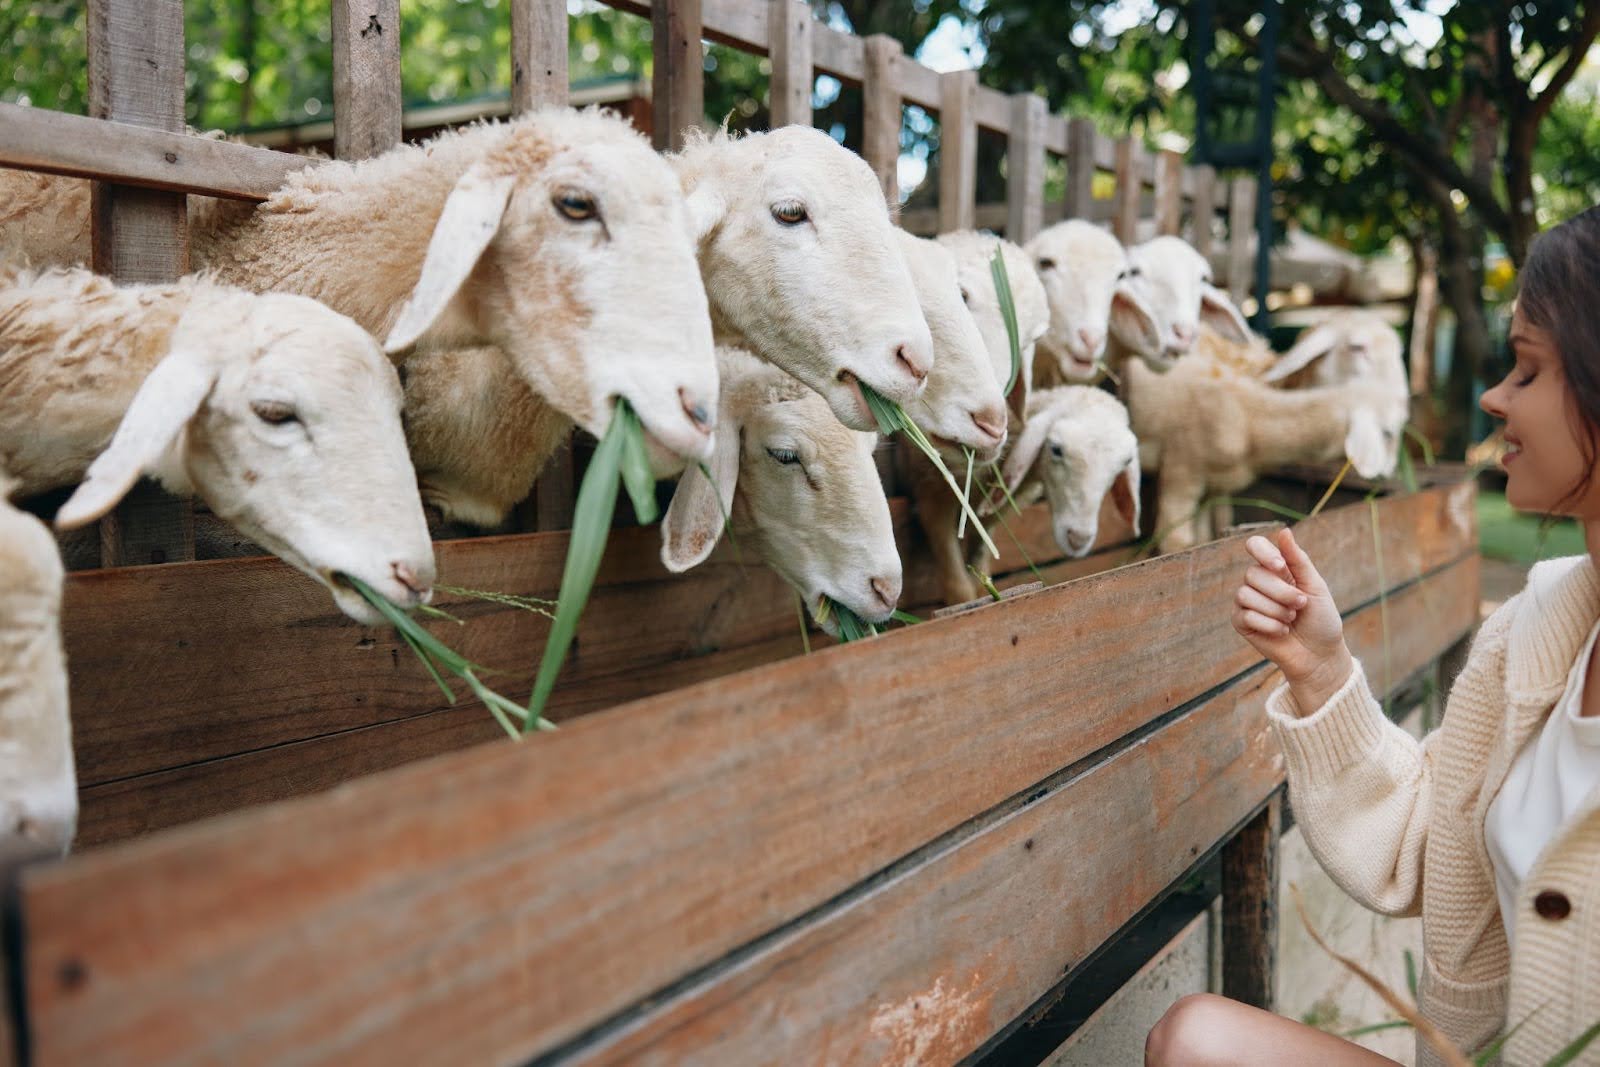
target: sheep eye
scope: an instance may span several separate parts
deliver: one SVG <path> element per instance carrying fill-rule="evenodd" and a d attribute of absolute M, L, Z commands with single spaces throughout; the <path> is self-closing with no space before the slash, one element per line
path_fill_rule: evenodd
<path fill-rule="evenodd" d="M 595 218 L 598 214 L 598 208 L 594 198 L 588 194 L 575 190 L 562 190 L 553 197 L 552 202 L 556 209 L 565 217 L 574 221 L 583 221 Z"/>
<path fill-rule="evenodd" d="M 775 220 L 787 226 L 794 226 L 806 222 L 809 217 L 805 206 L 797 201 L 785 201 L 772 206 L 771 212 Z"/>
<path fill-rule="evenodd" d="M 799 462 L 798 452 L 793 449 L 768 447 L 766 450 L 769 456 L 780 464 L 785 465 L 793 465 Z"/>
<path fill-rule="evenodd" d="M 266 423 L 273 425 L 281 425 L 299 421 L 297 413 L 289 404 L 277 401 L 256 401 L 251 404 L 252 410 L 256 416 Z"/>
<path fill-rule="evenodd" d="M 960 295 L 963 303 L 970 307 L 971 303 L 971 295 L 969 290 L 965 287 L 960 287 Z"/>
<path fill-rule="evenodd" d="M 1056 266 L 1055 260 L 1049 258 L 1040 258 L 1037 262 L 1037 268 L 1042 271 L 1045 270 L 1053 270 Z"/>
<path fill-rule="evenodd" d="M 1063 447 L 1058 443 L 1052 442 L 1049 447 L 1051 457 L 1055 459 L 1063 459 L 1065 454 Z"/>

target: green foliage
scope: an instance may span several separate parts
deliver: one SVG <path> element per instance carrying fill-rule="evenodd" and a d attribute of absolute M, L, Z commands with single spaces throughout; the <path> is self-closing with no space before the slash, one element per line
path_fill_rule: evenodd
<path fill-rule="evenodd" d="M 1480 491 L 1477 504 L 1480 550 L 1485 557 L 1528 565 L 1544 559 L 1579 554 L 1586 550 L 1582 530 L 1572 519 L 1544 520 L 1532 515 L 1516 512 L 1499 492 Z"/>

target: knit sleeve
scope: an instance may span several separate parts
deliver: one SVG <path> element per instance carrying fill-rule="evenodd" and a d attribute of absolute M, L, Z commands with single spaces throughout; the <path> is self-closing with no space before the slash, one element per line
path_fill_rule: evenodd
<path fill-rule="evenodd" d="M 1287 686 L 1280 686 L 1267 700 L 1269 720 L 1284 749 L 1291 804 L 1311 851 L 1331 877 L 1347 893 L 1368 908 L 1387 915 L 1414 915 L 1420 911 L 1424 854 L 1436 787 L 1435 758 L 1442 736 L 1458 706 L 1483 703 L 1489 693 L 1503 694 L 1503 651 L 1510 613 L 1503 609 L 1483 627 L 1459 679 L 1452 688 L 1444 725 L 1420 742 L 1387 718 L 1372 694 L 1361 664 L 1325 705 L 1303 718 Z"/>

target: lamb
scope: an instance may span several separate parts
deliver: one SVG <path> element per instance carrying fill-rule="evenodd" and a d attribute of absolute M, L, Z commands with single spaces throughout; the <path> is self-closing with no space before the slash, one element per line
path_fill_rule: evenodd
<path fill-rule="evenodd" d="M 1261 376 L 1263 381 L 1281 384 L 1286 387 L 1330 385 L 1361 379 L 1380 381 L 1392 389 L 1409 390 L 1401 338 L 1392 326 L 1375 312 L 1357 308 L 1343 308 L 1332 312 L 1325 320 L 1301 334 L 1293 346 L 1273 363 Z"/>
<path fill-rule="evenodd" d="M 21 864 L 65 855 L 74 836 L 78 809 L 64 653 L 60 633 L 60 612 L 64 572 L 54 539 L 41 522 L 7 502 L 14 483 L 0 473 L 0 734 L 6 741 L 0 748 L 0 880 L 9 885 Z"/>
<path fill-rule="evenodd" d="M 1142 289 L 1131 282 L 1131 262 L 1121 243 L 1105 229 L 1083 220 L 1075 219 L 1051 225 L 1025 246 L 1046 292 L 1050 311 L 1050 327 L 1038 345 L 1047 358 L 1036 361 L 1033 384 L 1043 387 L 1094 379 L 1099 372 L 1098 364 L 1107 356 L 1107 341 L 1114 336 L 1125 340 L 1117 353 L 1158 350 L 1159 322 Z"/>
<path fill-rule="evenodd" d="M 724 530 L 724 515 L 741 548 L 753 550 L 797 591 L 814 621 L 823 597 L 831 598 L 870 622 L 887 622 L 898 600 L 903 580 L 891 516 L 872 456 L 876 435 L 842 426 L 823 399 L 789 374 L 740 349 L 718 349 L 722 386 L 719 428 L 708 479 L 697 467 L 684 472 L 662 524 L 662 562 L 677 574 L 707 559 Z M 832 616 L 818 622 L 828 633 L 839 635 Z"/>
<path fill-rule="evenodd" d="M 381 617 L 334 575 L 352 574 L 401 605 L 428 599 L 436 567 L 400 423 L 401 392 L 397 374 L 370 335 L 348 319 L 303 296 L 246 293 L 193 277 L 165 285 L 118 286 L 83 269 L 26 270 L 11 264 L 0 268 L 0 463 L 15 476 L 24 495 L 81 483 L 56 515 L 58 529 L 79 527 L 110 511 L 142 475 L 152 475 L 175 493 L 197 493 L 221 517 L 330 590 L 339 608 L 358 621 L 376 625 Z"/>
<path fill-rule="evenodd" d="M 1241 313 L 1226 293 L 1214 286 L 1210 264 L 1198 251 L 1178 237 L 1160 236 L 1128 250 L 1130 266 L 1129 286 L 1140 294 L 1154 315 L 1155 331 L 1115 332 L 1105 362 L 1117 375 L 1133 356 L 1141 357 L 1152 370 L 1166 371 L 1180 358 L 1193 350 L 1205 325 L 1226 340 L 1241 345 L 1250 345 L 1251 335 Z"/>
<path fill-rule="evenodd" d="M 1159 549 L 1165 553 L 1189 547 L 1206 537 L 1208 516 L 1201 514 L 1200 503 L 1209 491 L 1235 492 L 1248 486 L 1263 468 L 1290 462 L 1323 462 L 1346 456 L 1360 476 L 1371 478 L 1384 477 L 1393 472 L 1408 408 L 1406 392 L 1386 382 L 1359 379 L 1335 385 L 1287 391 L 1241 375 L 1217 376 L 1204 361 L 1185 359 L 1163 376 L 1130 362 L 1123 392 L 1148 469 L 1153 449 L 1161 458 L 1156 527 L 1164 532 Z"/>
<path fill-rule="evenodd" d="M 864 383 L 912 412 L 934 359 L 931 340 L 878 181 L 864 160 L 819 131 L 803 125 L 733 138 L 723 132 L 694 136 L 673 161 L 684 187 L 700 238 L 699 264 L 709 298 L 717 344 L 741 347 L 775 363 L 823 396 L 842 423 L 860 431 L 877 427 L 857 384 Z"/>

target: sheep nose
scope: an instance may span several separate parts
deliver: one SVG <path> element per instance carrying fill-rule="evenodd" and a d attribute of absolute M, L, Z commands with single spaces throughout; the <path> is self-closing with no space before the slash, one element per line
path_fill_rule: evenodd
<path fill-rule="evenodd" d="M 392 561 L 391 572 L 396 581 L 409 591 L 417 601 L 422 601 L 431 593 L 432 575 L 420 576 L 412 566 L 403 561 Z"/>
<path fill-rule="evenodd" d="M 1094 532 L 1070 531 L 1066 535 L 1067 551 L 1072 554 L 1081 554 L 1089 548 L 1094 538 Z"/>
<path fill-rule="evenodd" d="M 901 342 L 894 350 L 895 359 L 911 376 L 919 385 L 925 381 L 932 365 L 931 356 L 919 350 L 917 346 Z"/>
<path fill-rule="evenodd" d="M 1086 353 L 1091 356 L 1097 354 L 1104 342 L 1104 333 L 1084 327 L 1078 330 L 1077 335 Z"/>
<path fill-rule="evenodd" d="M 971 420 L 978 430 L 990 439 L 995 446 L 1005 438 L 1007 426 L 1007 417 L 1004 406 L 981 409 L 971 413 Z"/>
<path fill-rule="evenodd" d="M 710 433 L 714 428 L 714 418 L 705 402 L 696 397 L 686 389 L 680 388 L 678 393 L 684 412 L 694 426 L 703 433 Z"/>
<path fill-rule="evenodd" d="M 1172 330 L 1179 348 L 1186 351 L 1193 343 L 1197 334 L 1197 327 L 1187 324 L 1174 324 Z"/>
<path fill-rule="evenodd" d="M 881 603 L 885 610 L 892 611 L 897 603 L 901 589 L 901 579 L 897 576 L 879 576 L 870 579 L 870 585 L 874 595 Z"/>

